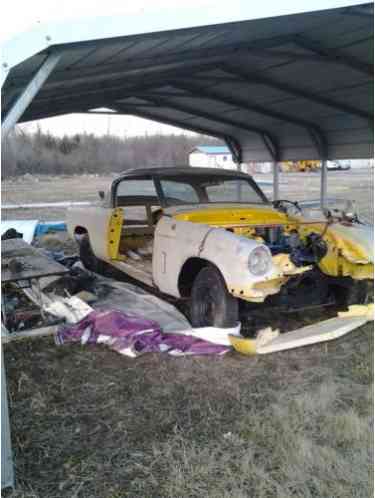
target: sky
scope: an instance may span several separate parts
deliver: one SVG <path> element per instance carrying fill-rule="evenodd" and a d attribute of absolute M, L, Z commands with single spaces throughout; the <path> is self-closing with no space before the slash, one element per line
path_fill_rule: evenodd
<path fill-rule="evenodd" d="M 178 5 L 199 6 L 203 7 L 212 4 L 212 0 L 137 0 L 133 2 L 127 2 L 123 0 L 108 0 L 96 2 L 92 0 L 13 0 L 9 2 L 2 2 L 0 28 L 0 43 L 30 29 L 44 23 L 77 19 L 91 17 L 119 15 L 174 8 Z M 119 136 L 140 135 L 158 133 L 182 133 L 181 129 L 153 122 L 135 117 L 121 116 L 90 116 L 79 114 L 47 119 L 19 125 L 23 128 L 32 131 L 39 125 L 42 130 L 49 131 L 55 135 L 61 136 L 65 134 L 71 135 L 81 132 L 93 133 L 97 135 L 102 135 L 109 132 Z"/>

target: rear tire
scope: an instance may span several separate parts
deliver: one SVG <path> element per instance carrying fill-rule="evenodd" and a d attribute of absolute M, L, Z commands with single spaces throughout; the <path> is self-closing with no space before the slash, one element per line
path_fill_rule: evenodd
<path fill-rule="evenodd" d="M 238 322 L 238 299 L 234 298 L 228 291 L 224 280 L 221 274 L 215 267 L 210 265 L 203 268 L 198 274 L 194 281 L 191 294 L 190 313 L 191 322 L 194 327 L 198 327 L 213 326 L 223 328 L 227 328 L 235 326 Z"/>

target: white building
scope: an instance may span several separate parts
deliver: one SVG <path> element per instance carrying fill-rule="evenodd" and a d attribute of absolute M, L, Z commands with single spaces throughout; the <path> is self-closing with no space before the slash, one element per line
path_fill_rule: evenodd
<path fill-rule="evenodd" d="M 374 160 L 372 159 L 351 159 L 353 160 L 338 161 L 339 163 L 343 163 L 349 165 L 352 169 L 363 168 L 373 168 L 374 166 Z"/>
<path fill-rule="evenodd" d="M 206 167 L 227 169 L 236 170 L 238 166 L 233 161 L 231 153 L 227 146 L 209 146 L 203 145 L 195 147 L 190 153 L 189 156 L 189 165 L 193 167 Z"/>
<path fill-rule="evenodd" d="M 194 148 L 189 155 L 189 165 L 193 167 L 207 167 L 237 170 L 237 164 L 233 162 L 231 152 L 227 146 L 212 146 L 202 145 Z M 241 171 L 251 174 L 256 173 L 270 173 L 272 170 L 272 163 L 262 163 L 250 162 L 241 164 Z"/>

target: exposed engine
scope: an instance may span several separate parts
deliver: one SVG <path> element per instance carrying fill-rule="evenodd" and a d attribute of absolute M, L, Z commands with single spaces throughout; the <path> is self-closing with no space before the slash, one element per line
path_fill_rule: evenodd
<path fill-rule="evenodd" d="M 299 234 L 296 230 L 285 230 L 283 226 L 279 226 L 263 227 L 254 227 L 251 236 L 268 247 L 273 255 L 284 253 L 288 254 L 292 263 L 298 267 L 311 266 L 310 270 L 290 278 L 282 287 L 279 293 L 275 295 L 268 296 L 265 302 L 267 305 L 279 307 L 285 310 L 295 310 L 303 308 L 307 306 L 318 306 L 328 303 L 331 299 L 326 278 L 322 278 L 322 275 L 317 265 L 322 258 L 327 254 L 328 248 L 326 243 L 323 239 L 322 235 L 312 232 L 303 238 Z"/>
<path fill-rule="evenodd" d="M 327 247 L 326 243 L 320 235 L 315 233 L 309 234 L 303 241 L 296 230 L 285 234 L 282 227 L 255 227 L 255 236 L 263 241 L 269 248 L 273 255 L 281 253 L 288 253 L 292 262 L 297 266 L 304 266 L 317 263 L 327 254 Z"/>

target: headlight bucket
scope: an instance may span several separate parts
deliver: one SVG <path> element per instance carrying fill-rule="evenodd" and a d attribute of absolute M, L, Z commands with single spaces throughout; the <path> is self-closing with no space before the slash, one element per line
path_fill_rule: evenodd
<path fill-rule="evenodd" d="M 272 261 L 272 256 L 268 248 L 263 245 L 259 245 L 251 251 L 249 255 L 248 262 L 249 271 L 255 276 L 261 276 L 267 273 L 271 269 Z"/>

